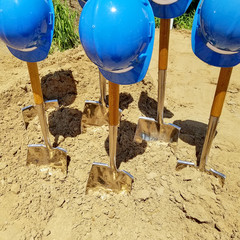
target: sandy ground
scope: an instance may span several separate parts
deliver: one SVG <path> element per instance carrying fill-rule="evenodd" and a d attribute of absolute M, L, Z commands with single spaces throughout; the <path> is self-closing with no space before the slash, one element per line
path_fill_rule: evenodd
<path fill-rule="evenodd" d="M 0 125 L 1 129 L 0 142 L 0 240 L 42 239 L 46 240 L 105 239 L 156 239 L 167 240 L 194 239 L 198 240 L 227 239 L 240 239 L 240 181 L 239 177 L 240 165 L 240 140 L 238 127 L 240 123 L 240 66 L 234 68 L 224 107 L 210 153 L 207 166 L 226 174 L 227 178 L 223 189 L 217 179 L 190 167 L 176 172 L 177 159 L 192 161 L 195 164 L 203 143 L 219 71 L 219 69 L 201 62 L 192 52 L 190 42 L 190 32 L 171 30 L 170 51 L 165 105 L 166 109 L 165 122 L 177 124 L 182 128 L 177 149 L 155 142 L 134 143 L 133 138 L 139 116 L 156 117 L 158 36 L 157 30 L 153 57 L 149 70 L 144 80 L 138 84 L 120 87 L 120 106 L 123 110 L 119 132 L 117 161 L 121 168 L 133 174 L 135 181 L 130 195 L 110 194 L 106 195 L 92 194 L 85 195 L 86 182 L 93 162 L 108 163 L 108 126 L 88 128 L 86 133 L 81 133 L 80 123 L 85 100 L 99 100 L 98 70 L 87 58 L 81 47 L 52 55 L 38 65 L 45 99 L 59 99 L 60 109 L 50 109 L 47 113 L 52 144 L 68 150 L 69 162 L 67 176 L 57 172 L 52 175 L 42 172 L 34 165 L 26 166 L 27 144 L 43 143 L 37 118 L 30 123 L 27 131 L 25 131 L 20 109 L 34 103 L 26 63 L 20 61 L 9 54 L 7 49 L 1 46 L 0 69 Z"/>

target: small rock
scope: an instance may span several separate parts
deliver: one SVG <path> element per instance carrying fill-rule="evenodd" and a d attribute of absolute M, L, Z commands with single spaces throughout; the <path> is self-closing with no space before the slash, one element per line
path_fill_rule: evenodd
<path fill-rule="evenodd" d="M 180 196 L 186 201 L 190 201 L 192 197 L 192 194 L 189 192 L 184 190 L 180 190 Z"/>
<path fill-rule="evenodd" d="M 48 172 L 46 171 L 41 171 L 39 174 L 41 179 L 43 179 L 47 178 Z"/>
<path fill-rule="evenodd" d="M 114 211 L 110 211 L 110 213 L 108 215 L 110 219 L 113 219 L 115 216 L 115 212 Z"/>
<path fill-rule="evenodd" d="M 50 235 L 51 233 L 51 231 L 47 229 L 46 228 L 43 232 L 43 235 L 46 236 Z"/>
<path fill-rule="evenodd" d="M 210 213 L 205 210 L 201 205 L 195 206 L 197 205 L 188 204 L 187 203 L 185 208 L 186 210 L 186 215 L 187 217 L 192 219 L 198 222 L 203 223 L 210 223 L 212 221 Z"/>
<path fill-rule="evenodd" d="M 63 198 L 59 198 L 57 202 L 57 206 L 60 207 L 62 207 L 65 201 L 65 199 Z"/>
<path fill-rule="evenodd" d="M 151 172 L 146 175 L 147 180 L 151 180 L 156 178 L 158 174 L 154 172 Z"/>
<path fill-rule="evenodd" d="M 145 189 L 143 190 L 138 191 L 137 195 L 136 193 L 136 197 L 137 199 L 145 201 L 150 198 L 150 192 L 148 190 Z"/>
<path fill-rule="evenodd" d="M 228 101 L 227 104 L 230 105 L 238 105 L 233 101 Z"/>
<path fill-rule="evenodd" d="M 167 180 L 167 176 L 165 175 L 164 175 L 160 178 L 165 181 Z"/>
<path fill-rule="evenodd" d="M 20 191 L 21 186 L 17 183 L 13 184 L 12 183 L 11 191 L 16 194 L 18 194 Z"/>
<path fill-rule="evenodd" d="M 34 239 L 37 235 L 37 231 L 36 230 L 32 230 L 31 233 L 31 234 Z"/>
<path fill-rule="evenodd" d="M 13 178 L 12 177 L 8 177 L 7 179 L 7 183 L 10 184 L 14 183 L 13 182 Z"/>
<path fill-rule="evenodd" d="M 78 197 L 76 200 L 76 202 L 78 205 L 82 205 L 83 203 L 83 199 Z"/>
<path fill-rule="evenodd" d="M 5 169 L 8 165 L 6 163 L 2 162 L 0 162 L 0 170 L 1 170 Z"/>
<path fill-rule="evenodd" d="M 162 185 L 161 187 L 155 189 L 155 191 L 158 196 L 159 197 L 163 195 L 165 189 Z"/>

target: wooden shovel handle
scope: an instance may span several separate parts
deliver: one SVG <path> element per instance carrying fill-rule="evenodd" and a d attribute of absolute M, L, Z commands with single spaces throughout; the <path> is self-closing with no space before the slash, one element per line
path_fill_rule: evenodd
<path fill-rule="evenodd" d="M 161 19 L 160 21 L 159 46 L 159 70 L 165 70 L 167 69 L 168 61 L 168 51 L 169 45 L 170 27 L 170 19 Z"/>
<path fill-rule="evenodd" d="M 109 80 L 109 124 L 112 126 L 117 126 L 119 122 L 119 85 L 111 82 Z"/>
<path fill-rule="evenodd" d="M 222 110 L 226 94 L 232 71 L 233 68 L 231 67 L 227 68 L 221 68 L 219 76 L 215 94 L 212 106 L 211 112 L 211 116 L 218 117 L 220 117 Z"/>
<path fill-rule="evenodd" d="M 34 98 L 34 101 L 36 105 L 44 103 L 43 102 L 43 98 L 41 86 L 40 81 L 38 69 L 37 63 L 35 62 L 27 62 L 28 69 L 30 77 L 31 84 Z"/>

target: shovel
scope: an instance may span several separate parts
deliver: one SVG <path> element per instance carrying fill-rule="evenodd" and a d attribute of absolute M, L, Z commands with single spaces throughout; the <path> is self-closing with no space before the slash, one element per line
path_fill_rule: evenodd
<path fill-rule="evenodd" d="M 168 49 L 169 45 L 170 25 L 170 19 L 161 19 L 160 24 L 159 47 L 159 52 L 158 75 L 158 99 L 157 118 L 157 122 L 154 118 L 141 117 L 139 118 L 137 127 L 134 138 L 134 142 L 135 141 L 141 144 L 142 140 L 149 141 L 157 141 L 159 140 L 163 142 L 170 143 L 177 143 L 180 131 L 180 127 L 173 124 L 165 124 L 163 120 L 164 106 L 165 91 L 166 79 L 166 73 L 168 61 Z"/>
<path fill-rule="evenodd" d="M 220 181 L 223 187 L 226 176 L 223 174 L 213 169 L 207 170 L 206 168 L 206 164 L 209 154 L 212 143 L 213 140 L 216 134 L 216 130 L 218 122 L 219 119 L 221 114 L 224 102 L 225 97 L 233 68 L 229 67 L 230 68 L 221 68 L 219 76 L 215 94 L 212 105 L 208 127 L 200 159 L 199 164 L 199 166 L 197 166 L 193 163 L 185 161 L 178 160 L 177 164 L 176 169 L 179 170 L 187 166 L 191 166 L 195 167 L 201 171 L 206 172 L 219 178 Z"/>
<path fill-rule="evenodd" d="M 100 95 L 100 100 L 98 101 L 91 101 L 89 100 L 85 101 L 85 104 L 82 116 L 82 120 L 81 122 L 82 128 L 82 132 L 86 131 L 85 127 L 90 126 L 100 126 L 107 125 L 109 122 L 109 118 L 108 109 L 106 105 L 106 80 L 103 76 L 99 70 L 99 75 Z M 122 112 L 119 108 L 119 120 Z"/>
<path fill-rule="evenodd" d="M 133 178 L 130 174 L 123 170 L 119 171 L 116 166 L 116 159 L 117 139 L 117 135 L 119 119 L 119 85 L 109 81 L 109 145 L 110 167 L 106 164 L 100 163 L 93 163 L 89 176 L 86 189 L 86 194 L 91 190 L 100 191 L 98 190 L 103 190 L 107 192 L 124 193 L 130 193 L 132 186 Z"/>
<path fill-rule="evenodd" d="M 67 168 L 67 155 L 66 150 L 58 147 L 57 148 L 53 148 L 50 143 L 48 127 L 47 126 L 47 122 L 45 114 L 43 98 L 40 82 L 37 63 L 33 62 L 34 63 L 27 62 L 31 83 L 35 104 L 35 108 L 37 112 L 45 145 L 41 144 L 36 144 L 28 145 L 27 161 L 27 165 L 31 164 L 35 164 L 41 166 L 42 166 L 42 172 L 48 168 L 59 169 L 66 174 Z"/>

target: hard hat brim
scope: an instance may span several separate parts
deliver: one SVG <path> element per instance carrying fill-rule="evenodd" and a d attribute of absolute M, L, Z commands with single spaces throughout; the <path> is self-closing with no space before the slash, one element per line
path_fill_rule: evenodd
<path fill-rule="evenodd" d="M 51 29 L 47 31 L 46 36 L 44 36 L 44 41 L 42 41 L 42 45 L 31 51 L 23 51 L 14 49 L 8 46 L 7 46 L 9 50 L 14 56 L 23 61 L 30 62 L 36 62 L 44 60 L 48 55 L 51 45 L 53 37 L 54 30 L 54 26 L 55 18 L 54 9 L 53 5 L 52 0 L 49 0 L 49 14 L 51 11 L 52 15 L 52 21 L 51 25 L 52 27 Z"/>
<path fill-rule="evenodd" d="M 166 19 L 175 18 L 184 14 L 192 1 L 193 0 L 179 0 L 170 4 L 163 4 L 165 5 L 159 4 L 157 3 L 152 0 L 149 0 L 150 3 L 152 7 L 154 14 L 155 17 Z"/>
<path fill-rule="evenodd" d="M 240 63 L 240 53 L 228 54 L 221 54 L 216 52 L 212 50 L 206 45 L 206 41 L 204 41 L 204 37 L 200 29 L 200 13 L 199 9 L 201 5 L 202 1 L 200 1 L 196 10 L 196 12 L 194 18 L 192 29 L 191 39 L 192 45 L 192 49 L 195 55 L 203 61 L 210 65 L 212 65 L 218 67 L 232 67 Z"/>
<path fill-rule="evenodd" d="M 85 4 L 87 1 L 88 0 L 78 0 L 79 3 L 82 8 L 83 8 Z"/>

